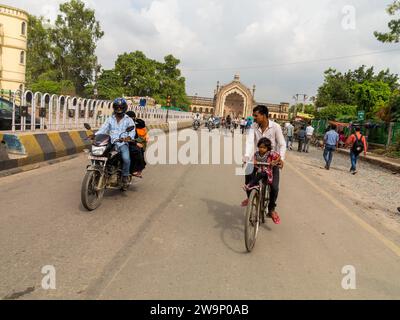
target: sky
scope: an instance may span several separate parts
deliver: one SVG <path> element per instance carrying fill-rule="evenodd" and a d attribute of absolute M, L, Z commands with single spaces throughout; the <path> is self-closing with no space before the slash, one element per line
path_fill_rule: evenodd
<path fill-rule="evenodd" d="M 330 67 L 343 71 L 356 68 L 362 65 L 373 66 L 378 70 L 389 68 L 394 73 L 400 73 L 400 44 L 382 44 L 374 38 L 373 31 L 386 31 L 390 17 L 385 10 L 390 0 L 233 0 L 84 0 L 86 4 L 95 10 L 105 35 L 98 43 L 97 54 L 103 68 L 112 68 L 119 53 L 142 50 L 149 58 L 160 60 L 170 53 L 181 60 L 180 68 L 186 79 L 187 94 L 212 97 L 218 80 L 223 84 L 231 82 L 235 74 L 239 74 L 242 82 L 250 88 L 256 84 L 256 101 L 273 103 L 286 102 L 293 103 L 293 95 L 299 93 L 311 96 L 316 95 L 318 88 L 323 82 L 323 72 Z M 2 3 L 18 7 L 36 15 L 42 15 L 53 20 L 57 14 L 59 4 L 66 0 L 2 0 Z"/>

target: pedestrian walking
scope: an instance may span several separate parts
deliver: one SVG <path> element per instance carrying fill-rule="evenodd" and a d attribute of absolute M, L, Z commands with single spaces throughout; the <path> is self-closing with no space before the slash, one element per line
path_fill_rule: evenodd
<path fill-rule="evenodd" d="M 309 153 L 309 147 L 313 137 L 314 131 L 315 129 L 311 126 L 313 125 L 309 124 L 306 129 L 305 144 L 304 142 L 303 152 Z"/>
<path fill-rule="evenodd" d="M 336 131 L 337 126 L 334 124 L 332 124 L 329 131 L 325 134 L 324 139 L 324 145 L 325 147 L 323 156 L 326 163 L 325 168 L 325 169 L 330 170 L 330 168 L 333 158 L 333 154 L 336 150 L 338 146 L 339 139 L 339 135 Z"/>
<path fill-rule="evenodd" d="M 306 133 L 305 126 L 302 126 L 299 131 L 298 134 L 298 152 L 302 152 L 303 148 L 303 146 L 305 142 Z"/>
<path fill-rule="evenodd" d="M 360 154 L 364 152 L 364 156 L 368 155 L 367 154 L 367 145 L 365 137 L 361 134 L 361 130 L 359 126 L 355 128 L 355 133 L 351 135 L 348 139 L 346 143 L 346 146 L 350 146 L 350 154 L 351 166 L 350 171 L 353 175 L 357 174 L 357 162 L 359 158 Z"/>
<path fill-rule="evenodd" d="M 287 148 L 288 150 L 292 150 L 293 140 L 294 134 L 294 130 L 293 121 L 291 121 L 287 127 L 286 130 L 286 142 Z"/>
<path fill-rule="evenodd" d="M 240 122 L 240 127 L 242 135 L 245 133 L 246 127 L 247 122 L 245 118 L 242 118 Z"/>

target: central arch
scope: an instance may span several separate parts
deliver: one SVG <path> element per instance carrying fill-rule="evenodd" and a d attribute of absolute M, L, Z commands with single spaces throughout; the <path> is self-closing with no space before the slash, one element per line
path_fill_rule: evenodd
<path fill-rule="evenodd" d="M 223 116 L 225 117 L 229 115 L 234 118 L 237 117 L 243 117 L 245 110 L 245 101 L 246 97 L 244 95 L 234 91 L 235 92 L 228 93 L 225 98 L 224 101 L 224 107 Z"/>

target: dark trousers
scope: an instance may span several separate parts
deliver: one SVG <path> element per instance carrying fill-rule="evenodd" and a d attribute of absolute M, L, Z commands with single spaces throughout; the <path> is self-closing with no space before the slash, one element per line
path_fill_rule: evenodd
<path fill-rule="evenodd" d="M 336 146 L 332 145 L 326 145 L 325 148 L 323 156 L 327 166 L 329 168 L 331 165 L 333 157 L 333 153 L 336 149 Z"/>
<path fill-rule="evenodd" d="M 140 172 L 144 170 L 146 166 L 146 164 L 144 156 L 144 150 L 136 145 L 134 144 L 130 144 L 130 155 L 131 159 L 130 172 L 131 174 L 136 172 Z"/>
<path fill-rule="evenodd" d="M 264 171 L 259 173 L 260 172 L 253 173 L 251 181 L 249 182 L 249 186 L 252 187 L 258 185 L 261 180 L 267 178 L 268 176 L 268 174 Z"/>
<path fill-rule="evenodd" d="M 298 151 L 301 152 L 303 147 L 303 145 L 305 141 L 304 139 L 299 139 L 298 144 Z"/>
<path fill-rule="evenodd" d="M 270 213 L 274 211 L 277 205 L 277 201 L 279 193 L 280 175 L 280 170 L 278 167 L 274 167 L 273 170 L 273 182 L 271 186 L 270 197 L 269 205 L 268 208 L 268 212 Z M 254 179 L 257 174 L 257 173 L 256 169 L 251 175 L 246 175 L 245 180 L 246 178 L 246 185 L 247 185 Z M 250 192 L 247 192 L 248 197 L 250 196 Z"/>
<path fill-rule="evenodd" d="M 357 167 L 357 162 L 360 155 L 361 154 L 357 154 L 352 151 L 350 152 L 351 164 L 351 171 L 356 171 Z"/>

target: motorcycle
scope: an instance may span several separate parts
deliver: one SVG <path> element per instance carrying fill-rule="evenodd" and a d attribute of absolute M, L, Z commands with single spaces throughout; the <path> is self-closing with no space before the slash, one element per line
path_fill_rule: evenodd
<path fill-rule="evenodd" d="M 193 124 L 193 128 L 196 132 L 200 127 L 200 121 L 199 120 L 195 120 Z"/>
<path fill-rule="evenodd" d="M 208 124 L 208 128 L 210 133 L 214 128 L 215 130 L 216 126 L 214 122 L 209 121 Z"/>
<path fill-rule="evenodd" d="M 126 132 L 122 133 L 117 141 L 112 144 L 110 135 L 99 134 L 92 139 L 92 147 L 88 157 L 92 164 L 87 167 L 85 176 L 82 183 L 81 194 L 81 200 L 82 204 L 88 211 L 92 211 L 98 208 L 101 204 L 106 189 L 118 189 L 122 191 L 126 191 L 122 179 L 122 159 L 115 143 L 120 141 L 123 135 L 135 130 L 134 126 L 127 128 Z M 91 126 L 88 124 L 84 124 L 86 130 L 91 130 Z M 129 186 L 132 181 L 132 175 L 129 178 Z"/>

